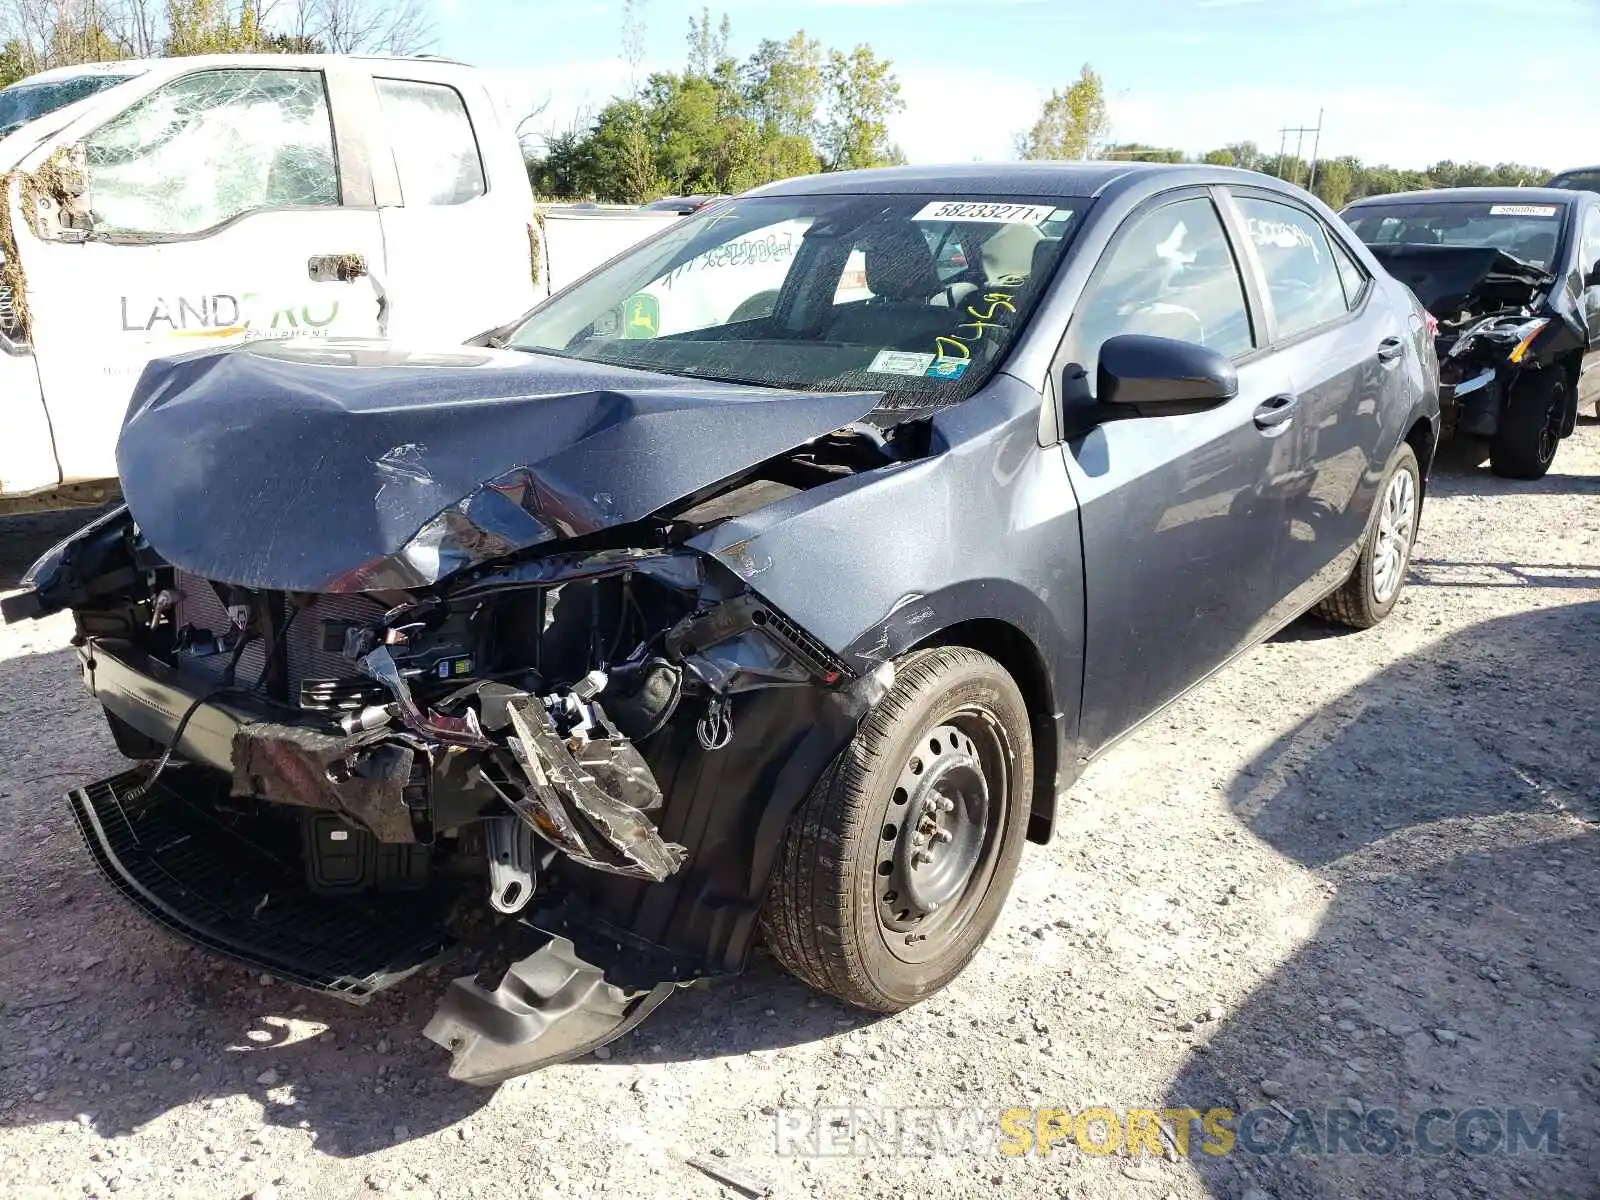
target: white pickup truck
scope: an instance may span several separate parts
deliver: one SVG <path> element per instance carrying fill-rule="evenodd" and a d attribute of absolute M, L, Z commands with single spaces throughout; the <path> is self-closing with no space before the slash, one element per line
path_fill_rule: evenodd
<path fill-rule="evenodd" d="M 51 70 L 0 92 L 0 514 L 103 502 L 115 489 L 115 445 L 132 385 L 150 359 L 264 338 L 365 335 L 456 344 L 513 319 L 545 295 L 677 218 L 663 213 L 551 210 L 538 222 L 518 138 L 478 71 L 433 58 L 237 55 L 100 64 Z"/>

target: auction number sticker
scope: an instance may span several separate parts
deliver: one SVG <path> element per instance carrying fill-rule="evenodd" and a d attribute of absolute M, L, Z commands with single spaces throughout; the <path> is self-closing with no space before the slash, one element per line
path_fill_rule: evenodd
<path fill-rule="evenodd" d="M 1552 205 L 1506 204 L 1491 205 L 1490 215 L 1495 216 L 1554 217 L 1559 214 L 1559 206 Z"/>
<path fill-rule="evenodd" d="M 966 223 L 1021 224 L 1039 226 L 1048 220 L 1056 210 L 1053 206 L 961 201 L 933 201 L 913 216 L 912 220 L 920 222 L 948 221 Z"/>

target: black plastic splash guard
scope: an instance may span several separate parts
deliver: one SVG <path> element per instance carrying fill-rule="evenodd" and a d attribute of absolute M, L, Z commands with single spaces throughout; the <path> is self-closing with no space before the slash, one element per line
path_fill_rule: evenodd
<path fill-rule="evenodd" d="M 292 838 L 279 845 L 258 834 L 253 820 L 250 835 L 229 825 L 218 802 L 227 790 L 180 768 L 165 775 L 135 804 L 121 800 L 144 781 L 142 773 L 130 772 L 74 790 L 67 798 L 90 852 L 103 873 L 134 904 L 167 927 L 206 948 L 300 984 L 358 1003 L 397 983 L 443 954 L 453 943 L 443 926 L 455 893 L 437 890 L 349 896 L 314 895 L 308 888 Z"/>

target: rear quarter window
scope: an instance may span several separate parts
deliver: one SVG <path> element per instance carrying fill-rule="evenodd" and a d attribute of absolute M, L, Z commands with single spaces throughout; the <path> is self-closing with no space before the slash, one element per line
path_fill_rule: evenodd
<path fill-rule="evenodd" d="M 407 80 L 379 79 L 375 83 L 401 187 L 403 204 L 423 206 L 454 206 L 485 196 L 487 190 L 480 150 L 468 110 L 460 94 L 451 86 Z"/>

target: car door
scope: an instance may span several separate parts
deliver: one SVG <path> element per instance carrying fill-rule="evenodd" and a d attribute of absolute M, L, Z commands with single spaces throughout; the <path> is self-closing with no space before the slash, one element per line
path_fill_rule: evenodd
<path fill-rule="evenodd" d="M 502 160 L 517 140 L 501 127 L 484 91 L 463 82 L 400 76 L 405 64 L 385 64 L 373 81 L 379 125 L 385 133 L 394 176 L 393 189 L 382 186 L 387 161 L 379 172 L 380 214 L 387 252 L 390 336 L 441 345 L 456 344 L 509 321 L 533 306 L 534 294 L 528 240 L 534 200 L 519 150 L 510 164 Z"/>
<path fill-rule="evenodd" d="M 1283 195 L 1255 189 L 1230 188 L 1231 216 L 1237 223 L 1247 255 L 1261 273 L 1275 354 L 1287 369 L 1295 401 L 1285 445 L 1293 459 L 1281 482 L 1290 521 L 1280 561 L 1274 621 L 1289 619 L 1339 584 L 1350 572 L 1385 462 L 1377 461 L 1383 415 L 1404 401 L 1384 394 L 1401 385 L 1407 341 L 1402 321 L 1337 236 L 1308 208 Z"/>
<path fill-rule="evenodd" d="M 344 79 L 332 70 L 205 68 L 169 80 L 98 126 L 78 134 L 85 187 L 80 201 L 90 229 L 48 227 L 23 245 L 38 368 L 64 480 L 114 478 L 114 448 L 133 383 L 150 359 L 254 338 L 326 334 L 375 335 L 379 302 L 365 271 L 382 267 L 383 241 L 364 164 L 339 151 L 349 140 L 334 133 Z M 46 146 L 24 168 L 36 172 L 57 153 Z"/>
<path fill-rule="evenodd" d="M 1587 322 L 1588 346 L 1583 361 L 1579 392 L 1579 405 L 1587 410 L 1600 399 L 1600 287 L 1589 282 L 1600 276 L 1600 204 L 1588 203 L 1583 206 L 1579 239 L 1578 269 L 1580 276 L 1582 302 L 1580 308 Z"/>
<path fill-rule="evenodd" d="M 1080 504 L 1087 612 L 1081 738 L 1086 749 L 1098 749 L 1196 682 L 1262 633 L 1275 600 L 1276 558 L 1287 533 L 1287 509 L 1275 483 L 1286 469 L 1284 409 L 1289 406 L 1289 378 L 1280 361 L 1261 350 L 1265 337 L 1240 260 L 1211 195 L 1204 188 L 1165 194 L 1130 214 L 1110 243 L 1074 311 L 1058 361 L 1067 469 Z M 1092 393 L 1100 344 L 1124 332 L 1199 342 L 1234 360 L 1240 393 L 1225 405 L 1194 415 L 1095 422 Z"/>

